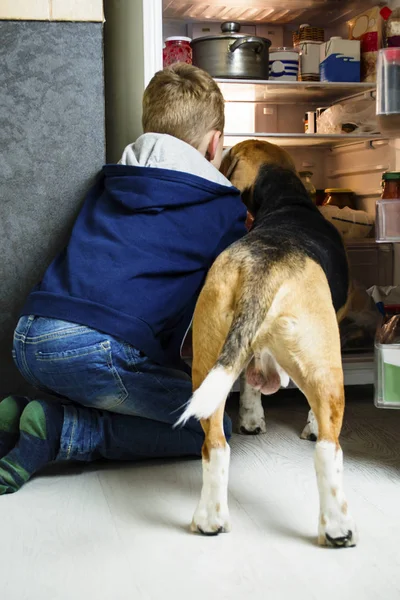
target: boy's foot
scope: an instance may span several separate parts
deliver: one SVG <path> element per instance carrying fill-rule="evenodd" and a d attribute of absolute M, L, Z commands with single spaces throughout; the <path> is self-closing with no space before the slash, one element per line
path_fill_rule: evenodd
<path fill-rule="evenodd" d="M 59 450 L 63 419 L 63 406 L 52 402 L 34 400 L 28 403 L 21 415 L 19 423 L 19 438 L 12 450 L 0 460 L 0 495 L 15 492 L 36 472 L 55 459 Z"/>
<path fill-rule="evenodd" d="M 15 396 L 10 396 L 0 401 L 0 459 L 2 458 L 14 447 L 18 440 L 19 436 L 19 424 L 21 415 L 29 400 L 27 398 Z"/>

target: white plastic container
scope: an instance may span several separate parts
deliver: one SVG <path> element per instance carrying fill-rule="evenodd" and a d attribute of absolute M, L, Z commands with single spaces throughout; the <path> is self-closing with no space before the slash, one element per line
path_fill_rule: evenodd
<path fill-rule="evenodd" d="M 299 55 L 298 51 L 292 48 L 278 48 L 270 50 L 269 55 L 269 79 L 275 81 L 297 81 L 299 69 Z"/>
<path fill-rule="evenodd" d="M 299 43 L 298 47 L 300 52 L 300 68 L 299 81 L 320 81 L 320 50 L 321 42 L 313 41 L 305 41 Z"/>
<path fill-rule="evenodd" d="M 356 40 L 345 40 L 340 37 L 332 37 L 331 39 L 320 46 L 320 77 L 321 81 L 334 82 L 360 82 L 360 41 Z"/>

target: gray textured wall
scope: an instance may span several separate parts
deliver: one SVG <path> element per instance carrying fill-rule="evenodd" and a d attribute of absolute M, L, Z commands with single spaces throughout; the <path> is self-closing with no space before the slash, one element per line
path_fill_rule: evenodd
<path fill-rule="evenodd" d="M 103 26 L 99 23 L 65 23 L 0 21 L 0 28 L 0 262 L 0 399 L 4 394 L 28 391 L 13 365 L 11 355 L 12 335 L 21 307 L 28 292 L 40 277 L 50 261 L 66 242 L 70 228 L 85 192 L 105 158 L 103 51 Z"/>

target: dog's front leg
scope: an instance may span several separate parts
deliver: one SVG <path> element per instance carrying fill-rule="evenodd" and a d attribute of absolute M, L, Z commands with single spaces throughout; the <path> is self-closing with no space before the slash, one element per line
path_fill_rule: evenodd
<path fill-rule="evenodd" d="M 261 400 L 261 392 L 255 389 L 247 382 L 245 373 L 243 372 L 240 378 L 240 405 L 238 427 L 240 433 L 248 435 L 255 435 L 266 432 L 266 425 L 263 406 Z"/>
<path fill-rule="evenodd" d="M 311 408 L 308 414 L 307 421 L 306 425 L 302 432 L 300 436 L 301 439 L 310 440 L 308 441 L 316 442 L 318 438 L 318 423 L 316 418 Z"/>

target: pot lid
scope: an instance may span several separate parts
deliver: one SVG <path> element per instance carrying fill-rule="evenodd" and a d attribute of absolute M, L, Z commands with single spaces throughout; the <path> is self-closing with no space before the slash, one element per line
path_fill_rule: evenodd
<path fill-rule="evenodd" d="M 211 35 L 199 37 L 192 40 L 192 43 L 199 41 L 225 39 L 239 38 L 246 37 L 250 37 L 250 35 L 248 34 L 234 33 L 226 33 L 228 34 Z"/>
<path fill-rule="evenodd" d="M 229 33 L 230 34 L 213 35 L 200 37 L 193 39 L 191 43 L 192 45 L 197 42 L 201 41 L 212 40 L 219 40 L 223 39 L 230 40 L 240 38 L 248 38 L 253 37 L 269 46 L 272 43 L 269 39 L 258 36 L 255 36 L 251 34 Z"/>

